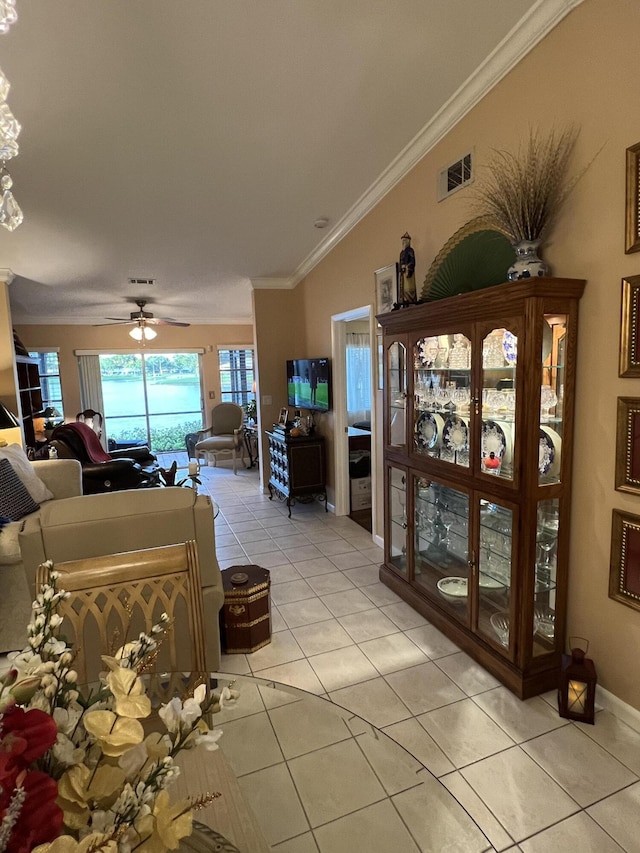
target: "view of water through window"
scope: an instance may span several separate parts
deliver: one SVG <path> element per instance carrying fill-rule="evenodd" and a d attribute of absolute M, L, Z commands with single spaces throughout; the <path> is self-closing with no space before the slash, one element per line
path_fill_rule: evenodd
<path fill-rule="evenodd" d="M 185 435 L 203 428 L 199 355 L 195 353 L 155 353 L 100 355 L 100 365 L 105 421 L 108 438 L 116 442 L 139 441 L 147 442 L 155 452 L 185 449 Z"/>

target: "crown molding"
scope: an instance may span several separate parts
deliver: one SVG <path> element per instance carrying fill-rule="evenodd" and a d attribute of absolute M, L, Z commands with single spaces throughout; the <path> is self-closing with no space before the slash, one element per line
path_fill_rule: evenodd
<path fill-rule="evenodd" d="M 263 289 L 293 289 L 301 279 L 299 278 L 294 281 L 294 276 L 288 277 L 264 277 L 252 278 L 250 281 L 251 285 L 254 290 Z"/>
<path fill-rule="evenodd" d="M 7 268 L 0 268 L 0 282 L 4 282 L 7 285 L 11 285 L 11 284 L 15 278 L 13 271 Z"/>
<path fill-rule="evenodd" d="M 73 326 L 77 325 L 88 326 L 94 326 L 102 328 L 118 326 L 126 331 L 127 323 L 111 323 L 97 322 L 95 317 L 73 315 L 73 318 L 57 319 L 46 316 L 31 316 L 23 319 L 14 315 L 13 320 L 16 325 L 24 326 L 35 325 L 58 326 Z M 250 314 L 246 316 L 217 317 L 199 317 L 195 319 L 184 320 L 193 326 L 216 325 L 253 325 L 253 318 Z M 158 338 L 162 333 L 162 325 L 158 332 Z"/>
<path fill-rule="evenodd" d="M 442 138 L 568 14 L 584 0 L 538 0 L 478 67 L 471 77 L 467 79 L 435 115 L 430 122 L 421 129 L 371 186 L 338 222 L 323 241 L 300 264 L 289 279 L 294 287 L 323 259 Z"/>

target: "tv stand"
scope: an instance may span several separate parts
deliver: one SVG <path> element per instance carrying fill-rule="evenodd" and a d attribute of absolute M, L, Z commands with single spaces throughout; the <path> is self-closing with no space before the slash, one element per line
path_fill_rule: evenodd
<path fill-rule="evenodd" d="M 324 438 L 317 436 L 291 437 L 290 435 L 267 431 L 269 453 L 270 475 L 268 485 L 271 501 L 274 495 L 287 503 L 289 517 L 291 517 L 291 507 L 296 501 L 306 503 L 319 497 L 323 498 L 326 512 L 327 506 L 325 448 Z"/>

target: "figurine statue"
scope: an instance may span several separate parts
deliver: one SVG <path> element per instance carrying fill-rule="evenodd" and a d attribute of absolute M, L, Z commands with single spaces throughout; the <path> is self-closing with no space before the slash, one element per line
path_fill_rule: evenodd
<path fill-rule="evenodd" d="M 411 238 L 409 234 L 405 232 L 401 239 L 402 243 L 402 248 L 399 258 L 399 271 L 398 294 L 400 303 L 415 303 L 417 299 L 415 276 L 415 254 L 413 249 L 410 244 Z"/>

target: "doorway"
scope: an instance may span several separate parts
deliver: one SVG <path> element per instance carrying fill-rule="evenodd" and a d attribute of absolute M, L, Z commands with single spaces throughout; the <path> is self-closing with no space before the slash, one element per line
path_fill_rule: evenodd
<path fill-rule="evenodd" d="M 336 515 L 348 515 L 375 536 L 375 466 L 373 462 L 375 455 L 375 354 L 372 344 L 376 340 L 371 328 L 372 317 L 370 305 L 332 316 L 332 348 L 334 391 L 334 413 L 335 509 Z"/>

